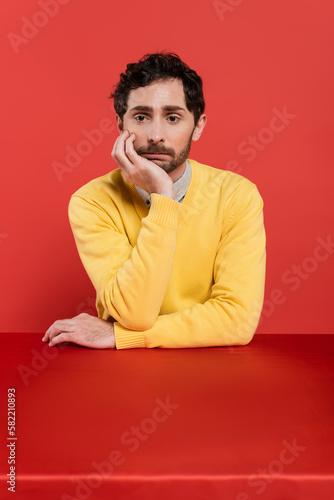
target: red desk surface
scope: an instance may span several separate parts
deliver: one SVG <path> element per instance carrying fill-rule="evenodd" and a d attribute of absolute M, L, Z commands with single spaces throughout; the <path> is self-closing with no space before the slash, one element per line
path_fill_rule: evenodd
<path fill-rule="evenodd" d="M 0 498 L 82 500 L 90 499 L 229 500 L 330 500 L 334 498 L 334 335 L 256 335 L 248 346 L 182 350 L 140 349 L 118 351 L 87 349 L 73 345 L 51 348 L 41 342 L 42 334 L 17 334 L 0 334 L 2 375 L 1 382 L 1 465 Z M 16 389 L 15 470 L 16 494 L 8 492 L 9 454 L 7 424 L 7 390 L 12 387 Z"/>

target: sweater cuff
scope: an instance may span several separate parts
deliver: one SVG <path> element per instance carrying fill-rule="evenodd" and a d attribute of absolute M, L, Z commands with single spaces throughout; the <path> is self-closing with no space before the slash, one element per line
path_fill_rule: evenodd
<path fill-rule="evenodd" d="M 115 337 L 116 349 L 144 348 L 145 348 L 145 343 L 143 333 L 139 331 L 135 331 L 127 329 L 117 322 L 114 322 L 114 333 Z"/>
<path fill-rule="evenodd" d="M 167 227 L 171 229 L 177 229 L 178 219 L 179 214 L 181 209 L 181 203 L 164 196 L 160 195 L 156 193 L 151 193 L 151 204 L 149 212 L 145 219 L 148 221 Z"/>

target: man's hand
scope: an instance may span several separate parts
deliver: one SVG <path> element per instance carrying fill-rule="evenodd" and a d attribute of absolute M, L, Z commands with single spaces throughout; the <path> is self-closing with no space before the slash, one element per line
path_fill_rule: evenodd
<path fill-rule="evenodd" d="M 97 349 L 115 348 L 114 325 L 107 321 L 85 313 L 83 313 L 71 319 L 58 320 L 54 322 L 44 335 L 42 341 L 49 342 L 49 346 L 54 346 L 62 342 L 73 342 L 80 345 Z"/>
<path fill-rule="evenodd" d="M 134 148 L 133 144 L 136 138 L 135 134 L 130 134 L 129 130 L 124 130 L 116 140 L 111 155 L 121 169 L 125 180 L 151 193 L 156 193 L 170 198 L 175 200 L 175 195 L 173 182 L 169 175 L 161 168 L 153 162 L 137 154 Z"/>

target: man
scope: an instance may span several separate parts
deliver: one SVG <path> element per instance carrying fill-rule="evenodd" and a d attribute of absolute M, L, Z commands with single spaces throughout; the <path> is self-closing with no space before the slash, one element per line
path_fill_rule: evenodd
<path fill-rule="evenodd" d="M 120 134 L 113 147 L 112 156 L 119 168 L 86 184 L 72 196 L 69 206 L 69 218 L 81 260 L 96 290 L 98 318 L 83 313 L 71 319 L 55 321 L 42 339 L 52 346 L 68 340 L 92 348 L 123 348 L 154 347 L 176 348 L 236 345 L 244 345 L 250 342 L 257 327 L 263 303 L 265 271 L 265 234 L 263 222 L 263 202 L 255 185 L 240 175 L 201 164 L 188 158 L 192 141 L 198 141 L 208 120 L 204 112 L 204 102 L 201 78 L 173 53 L 158 53 L 145 55 L 138 63 L 128 64 L 113 94 L 117 125 Z"/>

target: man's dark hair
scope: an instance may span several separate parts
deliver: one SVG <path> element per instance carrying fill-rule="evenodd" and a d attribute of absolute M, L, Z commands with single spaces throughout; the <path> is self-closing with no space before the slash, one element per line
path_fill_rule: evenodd
<path fill-rule="evenodd" d="M 109 96 L 114 99 L 114 108 L 122 121 L 127 109 L 127 102 L 130 91 L 138 88 L 147 86 L 154 82 L 175 79 L 180 79 L 183 83 L 186 105 L 189 111 L 193 113 L 195 124 L 196 125 L 202 113 L 204 112 L 205 104 L 203 93 L 203 85 L 201 77 L 185 63 L 184 63 L 176 53 L 170 53 L 158 52 L 160 53 L 147 54 L 142 57 L 138 63 L 129 63 L 125 72 L 120 74 L 120 80 L 118 84 L 114 86 L 114 92 Z"/>

